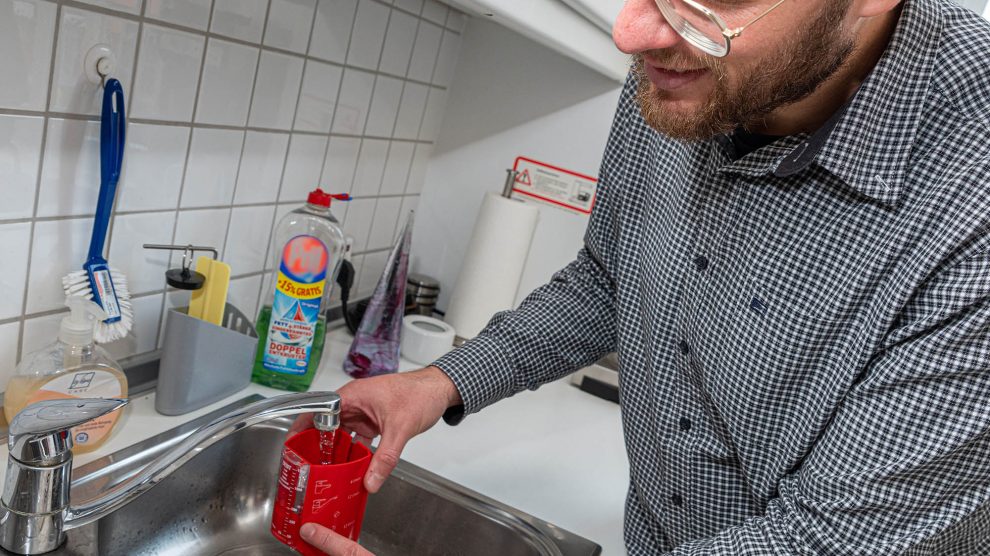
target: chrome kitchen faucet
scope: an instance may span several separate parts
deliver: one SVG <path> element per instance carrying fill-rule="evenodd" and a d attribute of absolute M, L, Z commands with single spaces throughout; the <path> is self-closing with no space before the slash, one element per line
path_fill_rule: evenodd
<path fill-rule="evenodd" d="M 313 392 L 284 395 L 263 400 L 233 411 L 193 432 L 130 478 L 113 486 L 96 498 L 75 506 L 70 503 L 72 457 L 70 429 L 120 409 L 129 402 L 119 399 L 72 399 L 44 401 L 31 405 L 19 413 L 10 424 L 8 444 L 9 451 L 6 475 L 0 509 L 0 546 L 11 552 L 27 555 L 43 554 L 59 547 L 65 539 L 65 531 L 91 523 L 107 515 L 153 487 L 201 451 L 235 432 L 257 423 L 284 416 L 315 412 L 314 427 L 324 430 L 339 422 L 340 398 L 335 392 Z"/>

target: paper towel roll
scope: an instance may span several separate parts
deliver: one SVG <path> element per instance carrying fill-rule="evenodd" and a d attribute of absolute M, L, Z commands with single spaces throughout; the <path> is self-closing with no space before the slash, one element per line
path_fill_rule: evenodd
<path fill-rule="evenodd" d="M 456 285 L 452 293 L 445 319 L 456 331 L 457 335 L 463 338 L 471 338 L 477 335 L 496 312 L 512 309 L 540 211 L 535 207 L 490 193 L 484 199 L 479 217 L 474 228 Z"/>

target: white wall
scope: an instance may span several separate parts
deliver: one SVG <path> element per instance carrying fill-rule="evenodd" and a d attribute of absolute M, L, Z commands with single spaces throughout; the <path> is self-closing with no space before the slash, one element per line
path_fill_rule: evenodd
<path fill-rule="evenodd" d="M 957 0 L 959 4 L 972 10 L 978 13 L 982 13 L 987 5 L 987 0 Z"/>
<path fill-rule="evenodd" d="M 519 154 L 590 175 L 597 174 L 621 85 L 575 62 L 498 25 L 472 17 L 465 32 L 455 79 L 450 87 L 447 107 L 419 206 L 414 237 L 413 270 L 439 278 L 443 287 L 438 307 L 445 308 L 455 282 L 484 193 L 501 191 L 506 170 Z M 572 260 L 581 244 L 587 218 L 547 207 L 542 209 L 541 220 L 521 289 L 528 290 L 548 279 L 552 271 Z"/>

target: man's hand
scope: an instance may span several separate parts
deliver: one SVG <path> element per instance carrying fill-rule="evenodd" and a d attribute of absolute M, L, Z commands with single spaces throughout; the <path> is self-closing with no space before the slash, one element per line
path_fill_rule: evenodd
<path fill-rule="evenodd" d="M 341 424 L 345 429 L 355 432 L 360 439 L 367 441 L 380 435 L 381 439 L 364 480 L 365 486 L 370 493 L 377 492 L 386 478 L 398 463 L 401 452 L 409 439 L 427 430 L 434 425 L 448 408 L 461 403 L 460 396 L 451 380 L 439 368 L 431 366 L 417 371 L 393 374 L 355 380 L 342 387 L 338 392 L 341 397 Z M 312 415 L 300 416 L 292 428 L 293 432 L 307 428 L 312 423 Z"/>
<path fill-rule="evenodd" d="M 343 536 L 337 534 L 325 527 L 311 523 L 307 523 L 302 526 L 300 530 L 300 535 L 302 539 L 314 547 L 324 552 L 330 556 L 374 556 L 372 553 L 366 550 L 355 542 Z"/>

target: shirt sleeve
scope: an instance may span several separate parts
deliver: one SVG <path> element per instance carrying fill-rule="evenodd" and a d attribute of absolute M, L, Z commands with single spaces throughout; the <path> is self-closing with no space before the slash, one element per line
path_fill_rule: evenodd
<path fill-rule="evenodd" d="M 464 402 L 463 407 L 454 408 L 445 415 L 447 423 L 456 424 L 463 416 L 526 389 L 534 389 L 592 363 L 616 348 L 615 283 L 608 270 L 617 231 L 616 205 L 621 201 L 617 185 L 621 180 L 620 172 L 626 126 L 635 108 L 635 83 L 629 79 L 622 93 L 599 174 L 595 204 L 585 237 L 585 245 L 573 262 L 556 274 L 549 283 L 533 291 L 516 310 L 497 313 L 478 336 L 433 363 L 452 379 Z"/>
<path fill-rule="evenodd" d="M 914 292 L 877 353 L 838 408 L 832 420 L 801 467 L 779 484 L 779 496 L 769 503 L 765 514 L 706 538 L 682 544 L 669 554 L 679 556 L 759 554 L 870 555 L 990 554 L 990 537 L 973 532 L 990 529 L 990 289 L 990 259 L 985 238 L 976 239 L 984 252 L 956 260 Z"/>

